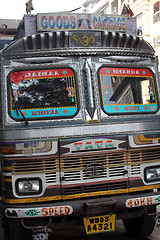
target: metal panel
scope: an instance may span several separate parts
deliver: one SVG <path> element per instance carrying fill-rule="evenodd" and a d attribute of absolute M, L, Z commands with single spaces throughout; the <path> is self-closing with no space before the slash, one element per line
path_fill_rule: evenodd
<path fill-rule="evenodd" d="M 63 126 L 54 128 L 52 127 L 45 127 L 41 126 L 41 128 L 35 129 L 29 128 L 29 126 L 22 129 L 14 129 L 14 131 L 8 129 L 7 131 L 2 131 L 2 138 L 4 141 L 11 140 L 18 140 L 42 138 L 42 139 L 53 138 L 51 139 L 64 137 L 81 136 L 99 136 L 109 134 L 124 133 L 128 132 L 129 133 L 143 132 L 148 131 L 148 132 L 155 131 L 159 129 L 159 121 L 151 122 L 146 122 L 140 121 L 142 122 L 126 123 L 128 122 L 121 123 L 117 123 L 101 125 L 98 124 L 94 125 L 89 125 L 91 124 L 80 126 L 82 125 L 74 126 L 66 126 L 68 127 Z"/>

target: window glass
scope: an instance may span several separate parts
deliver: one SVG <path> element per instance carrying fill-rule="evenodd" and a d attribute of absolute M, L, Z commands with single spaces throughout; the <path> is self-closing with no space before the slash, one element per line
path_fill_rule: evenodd
<path fill-rule="evenodd" d="M 15 119 L 21 119 L 23 114 L 27 119 L 44 118 L 54 118 L 74 116 L 77 112 L 77 98 L 76 93 L 75 78 L 73 70 L 69 68 L 62 69 L 35 70 L 29 71 L 21 71 L 11 72 L 9 75 L 9 79 L 10 113 L 11 117 Z"/>
<path fill-rule="evenodd" d="M 153 78 L 151 70 L 145 69 L 121 68 L 110 68 L 104 67 L 99 70 L 100 88 L 101 92 L 102 108 L 106 113 L 111 114 L 118 114 L 123 113 L 127 114 L 134 113 L 148 113 L 155 112 L 158 108 L 155 90 Z"/>
<path fill-rule="evenodd" d="M 158 1 L 154 3 L 153 8 L 153 23 L 155 23 L 159 21 L 160 21 L 160 1 Z"/>
<path fill-rule="evenodd" d="M 154 6 L 153 8 L 154 10 L 154 13 L 158 12 L 160 9 L 160 1 L 156 1 L 158 2 L 154 3 L 153 7 Z"/>

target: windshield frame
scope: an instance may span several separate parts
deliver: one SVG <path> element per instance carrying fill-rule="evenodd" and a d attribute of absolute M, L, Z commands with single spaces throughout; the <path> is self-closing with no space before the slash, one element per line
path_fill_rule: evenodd
<path fill-rule="evenodd" d="M 8 73 L 7 78 L 7 84 L 8 112 L 9 116 L 14 120 L 19 122 L 20 121 L 24 121 L 22 114 L 24 114 L 25 118 L 29 121 L 44 120 L 65 119 L 72 119 L 78 114 L 80 107 L 78 84 L 77 83 L 78 80 L 76 71 L 71 67 L 67 65 L 62 66 L 64 67 L 55 66 L 47 68 L 41 67 L 42 68 L 20 69 L 14 69 Z M 24 79 L 24 74 L 28 74 L 28 80 L 34 79 L 43 79 L 48 78 L 53 79 L 57 77 L 61 78 L 64 77 L 64 78 L 69 76 L 69 74 L 72 74 L 73 79 L 72 81 L 74 90 L 75 106 L 54 107 L 34 108 L 26 108 L 22 109 L 18 107 L 19 114 L 17 114 L 17 110 L 12 108 L 12 105 L 14 101 L 12 95 L 11 91 L 12 83 L 18 85 L 20 81 L 27 81 L 26 75 Z M 23 77 L 19 76 L 16 78 L 20 80 L 14 80 L 15 82 L 11 81 L 11 76 L 15 73 L 22 73 Z M 54 75 L 53 77 L 51 74 L 52 73 L 57 71 L 60 75 L 58 76 Z M 45 75 L 45 72 L 47 76 L 41 76 L 39 76 L 44 74 Z M 61 76 L 62 72 L 64 72 L 64 76 Z M 49 74 L 50 71 L 50 78 L 47 74 Z M 39 74 L 38 78 L 35 76 Z M 70 73 L 65 73 L 65 71 L 67 72 L 68 71 Z M 28 117 L 26 113 L 26 111 L 28 113 Z M 69 90 L 67 90 L 68 92 L 69 94 Z"/>
<path fill-rule="evenodd" d="M 155 79 L 155 75 L 151 69 L 146 67 L 142 68 L 143 67 L 117 66 L 110 66 L 106 64 L 102 64 L 97 70 L 98 88 L 99 86 L 100 102 L 101 108 L 106 115 L 124 115 L 145 114 L 155 114 L 159 109 L 158 95 L 156 83 Z M 150 103 L 146 104 L 142 103 L 124 104 L 115 104 L 117 103 L 111 104 L 112 103 L 104 105 L 104 99 L 102 87 L 102 80 L 101 76 L 105 69 L 106 73 L 106 76 L 114 77 L 116 76 L 140 78 L 145 77 L 151 78 L 152 82 L 153 92 L 154 90 L 155 103 Z M 131 71 L 132 69 L 132 75 L 131 73 L 129 74 L 130 69 Z M 113 75 L 113 72 L 120 72 L 116 74 L 114 73 Z M 138 71 L 138 69 L 140 74 L 139 76 Z M 114 97 L 111 98 L 114 99 Z M 108 74 L 107 72 L 108 69 Z"/>

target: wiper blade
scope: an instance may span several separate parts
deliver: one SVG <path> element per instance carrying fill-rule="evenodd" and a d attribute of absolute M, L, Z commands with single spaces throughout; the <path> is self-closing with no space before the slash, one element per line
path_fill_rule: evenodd
<path fill-rule="evenodd" d="M 24 115 L 17 103 L 15 99 L 15 96 L 14 95 L 12 85 L 10 81 L 10 85 L 12 97 L 15 107 L 17 115 L 19 116 L 19 111 L 22 117 L 25 122 L 26 125 L 30 124 L 29 123 L 27 119 Z"/>

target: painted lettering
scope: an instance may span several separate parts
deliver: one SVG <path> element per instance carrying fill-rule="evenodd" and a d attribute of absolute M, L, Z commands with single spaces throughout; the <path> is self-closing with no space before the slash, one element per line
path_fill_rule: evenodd
<path fill-rule="evenodd" d="M 73 211 L 72 207 L 70 206 L 55 206 L 57 207 L 42 208 L 41 211 L 41 215 L 44 216 L 57 216 L 68 215 L 72 213 Z"/>
<path fill-rule="evenodd" d="M 55 26 L 55 20 L 53 16 L 50 16 L 48 19 L 48 25 L 52 30 Z"/>
<path fill-rule="evenodd" d="M 48 209 L 47 208 L 43 208 L 41 211 L 43 216 L 47 216 L 48 214 Z"/>
<path fill-rule="evenodd" d="M 97 29 L 97 19 L 95 15 L 93 18 L 93 25 L 94 29 Z"/>
<path fill-rule="evenodd" d="M 59 207 L 55 207 L 55 216 L 59 216 L 60 215 L 60 211 Z"/>
<path fill-rule="evenodd" d="M 147 197 L 147 205 L 153 204 L 152 203 L 152 197 Z"/>
<path fill-rule="evenodd" d="M 25 76 L 25 78 L 31 77 L 31 73 L 29 71 Z"/>
<path fill-rule="evenodd" d="M 38 111 L 39 116 L 40 115 L 43 115 L 43 111 Z"/>
<path fill-rule="evenodd" d="M 48 109 L 47 111 L 46 109 L 44 112 L 44 115 L 48 115 L 49 113 Z"/>
<path fill-rule="evenodd" d="M 113 73 L 116 74 L 123 74 L 136 75 L 140 75 L 140 72 L 138 70 L 128 69 L 113 69 Z"/>
<path fill-rule="evenodd" d="M 64 207 L 60 207 L 60 215 L 65 215 L 65 211 Z"/>
<path fill-rule="evenodd" d="M 41 74 L 42 78 L 43 76 L 47 76 L 47 72 L 42 72 L 42 76 Z M 34 73 L 33 72 L 33 74 L 34 74 Z M 33 75 L 32 76 L 33 78 Z"/>
<path fill-rule="evenodd" d="M 126 205 L 128 208 L 137 207 L 148 205 L 152 205 L 153 203 L 153 198 L 151 197 L 142 197 L 144 198 L 129 199 L 126 201 Z"/>
<path fill-rule="evenodd" d="M 49 214 L 50 216 L 54 215 L 55 209 L 53 208 L 49 208 Z"/>
<path fill-rule="evenodd" d="M 66 206 L 65 209 L 65 215 L 68 215 L 70 212 L 70 208 Z"/>
<path fill-rule="evenodd" d="M 32 111 L 32 116 L 37 116 L 37 112 Z"/>
<path fill-rule="evenodd" d="M 120 20 L 122 21 L 121 24 L 121 29 L 124 30 L 125 30 L 125 18 L 124 17 Z"/>
<path fill-rule="evenodd" d="M 139 106 L 128 106 L 130 107 L 125 107 L 124 110 L 127 111 L 138 111 L 139 110 Z"/>
<path fill-rule="evenodd" d="M 101 29 L 101 18 L 99 16 L 98 21 L 98 29 Z"/>
<path fill-rule="evenodd" d="M 143 206 L 145 205 L 145 198 L 141 198 L 140 201 L 140 205 Z"/>
<path fill-rule="evenodd" d="M 139 206 L 139 200 L 137 199 L 134 200 L 134 205 L 137 206 Z"/>
<path fill-rule="evenodd" d="M 125 30 L 125 18 L 123 18 L 117 17 L 119 18 L 114 17 L 112 21 L 112 19 L 109 18 L 111 17 L 101 18 L 99 15 L 98 20 L 96 16 L 94 16 L 93 19 L 93 28 L 96 29 L 104 29 L 108 30 L 106 29 L 114 30 L 112 29 L 119 30 Z"/>
<path fill-rule="evenodd" d="M 54 110 L 46 110 L 32 111 L 32 116 L 37 116 L 48 115 L 52 115 L 59 114 L 58 110 L 56 109 Z"/>
<path fill-rule="evenodd" d="M 46 16 L 42 16 L 41 19 L 40 23 L 41 21 L 41 26 L 44 30 L 45 29 L 48 27 L 48 23 L 47 18 Z"/>
<path fill-rule="evenodd" d="M 42 16 L 40 20 L 40 24 L 43 29 L 49 28 L 52 29 L 63 29 L 61 28 L 66 29 L 68 29 L 70 27 L 71 29 L 75 29 L 76 27 L 76 21 L 74 16 L 52 16 L 46 17 L 48 16 Z"/>
<path fill-rule="evenodd" d="M 133 207 L 133 203 L 132 200 L 129 200 L 128 203 L 128 207 Z"/>
<path fill-rule="evenodd" d="M 90 22 L 88 27 L 84 24 L 85 25 L 80 27 L 83 29 L 87 27 L 87 28 L 95 30 L 103 29 L 108 30 L 113 30 L 124 31 L 126 28 L 126 22 L 125 17 L 111 16 L 104 15 L 94 14 L 78 15 L 74 14 L 70 15 L 66 13 L 62 14 L 57 13 L 59 14 L 48 15 L 48 14 L 43 16 L 43 15 L 38 19 L 38 23 L 40 20 L 40 24 L 38 24 L 38 26 L 41 30 L 49 28 L 50 29 L 74 29 L 79 28 L 79 20 L 82 19 L 86 21 L 86 20 Z"/>
<path fill-rule="evenodd" d="M 55 70 L 51 70 L 53 71 L 41 71 L 31 72 L 27 72 L 27 74 L 25 76 L 26 79 L 29 78 L 46 77 L 49 77 L 59 75 L 59 72 Z"/>
<path fill-rule="evenodd" d="M 75 18 L 76 17 L 72 16 L 70 18 L 70 27 L 73 29 L 77 28 L 76 27 L 76 23 Z"/>
<path fill-rule="evenodd" d="M 68 29 L 69 27 L 69 18 L 67 16 L 63 16 L 63 27 L 64 29 Z"/>
<path fill-rule="evenodd" d="M 56 27 L 59 29 L 63 28 L 62 27 L 62 20 L 61 16 L 57 16 L 56 19 Z"/>

